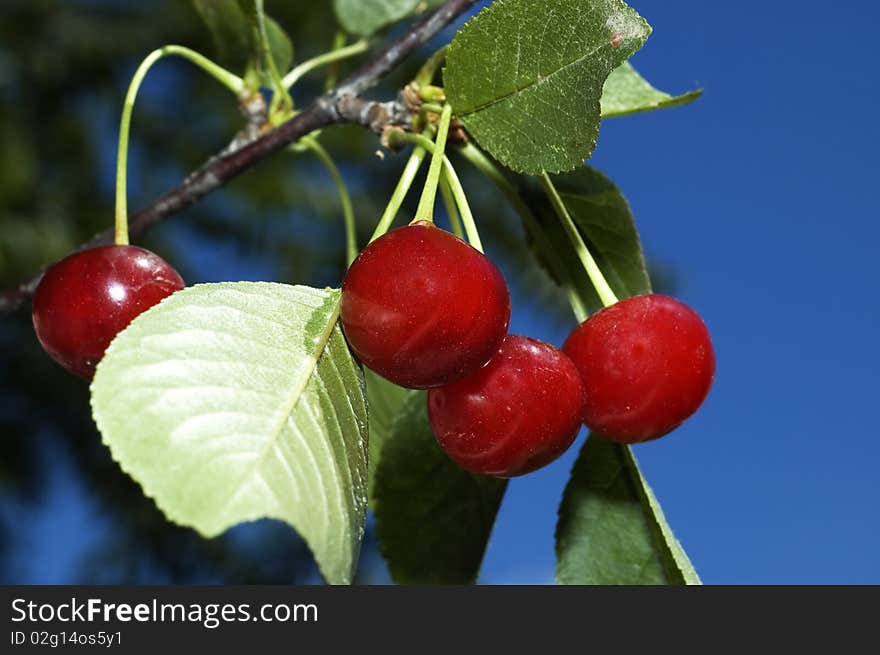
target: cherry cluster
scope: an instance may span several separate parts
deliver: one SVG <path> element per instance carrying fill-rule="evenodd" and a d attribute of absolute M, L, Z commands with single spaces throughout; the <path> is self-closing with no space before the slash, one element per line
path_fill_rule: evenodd
<path fill-rule="evenodd" d="M 463 470 L 507 478 L 531 472 L 555 460 L 572 444 L 582 423 L 608 440 L 629 444 L 654 439 L 669 433 L 695 412 L 707 395 L 714 376 L 714 355 L 709 333 L 699 316 L 685 304 L 667 296 L 648 294 L 625 299 L 598 312 L 574 329 L 561 350 L 545 342 L 507 333 L 511 311 L 509 290 L 501 273 L 488 258 L 462 240 L 424 220 L 390 232 L 371 243 L 352 264 L 343 283 L 339 317 L 350 348 L 363 364 L 388 380 L 407 388 L 427 389 L 429 422 L 440 446 Z M 70 372 L 89 380 L 112 339 L 138 315 L 185 285 L 170 264 L 144 248 L 115 244 L 74 253 L 48 269 L 35 293 L 32 316 L 38 339 L 49 354 Z"/>
<path fill-rule="evenodd" d="M 463 469 L 480 474 L 512 478 L 535 470 L 557 459 L 572 444 L 582 423 L 601 436 L 620 443 L 639 443 L 667 434 L 695 412 L 708 393 L 714 374 L 714 355 L 708 331 L 699 316 L 682 302 L 655 293 L 626 299 L 594 314 L 573 331 L 561 350 L 538 340 L 507 333 L 510 315 L 510 295 L 502 274 L 487 257 L 460 239 L 428 222 L 416 222 L 388 233 L 371 243 L 352 264 L 343 283 L 340 318 L 349 346 L 362 363 L 391 382 L 413 389 L 428 389 L 428 416 L 436 439 L 445 452 Z"/>
<path fill-rule="evenodd" d="M 415 174 L 402 177 L 375 232 L 381 235 L 355 258 L 356 238 L 347 192 L 342 188 L 350 266 L 343 283 L 340 304 L 340 321 L 351 351 L 371 370 L 402 387 L 427 390 L 427 413 L 439 446 L 463 469 L 486 476 L 512 477 L 531 472 L 555 460 L 572 444 L 582 424 L 611 441 L 628 444 L 655 439 L 673 430 L 698 409 L 712 385 L 715 365 L 710 335 L 699 316 L 683 303 L 664 295 L 646 294 L 617 301 L 595 264 L 585 259 L 585 269 L 608 306 L 576 327 L 560 350 L 545 342 L 508 333 L 511 308 L 510 294 L 500 270 L 479 251 L 479 236 L 464 192 L 444 153 L 453 113 L 442 89 L 426 86 L 418 131 L 391 130 L 388 134 L 433 153 L 417 215 L 422 220 L 386 233 Z M 140 84 L 153 62 L 167 54 L 183 55 L 215 76 L 239 95 L 245 82 L 197 53 L 179 46 L 168 46 L 151 53 L 138 68 L 127 93 L 121 121 L 117 167 L 115 244 L 74 253 L 48 269 L 34 294 L 32 317 L 37 337 L 46 351 L 70 372 L 90 380 L 110 343 L 135 317 L 185 286 L 175 269 L 152 252 L 128 245 L 126 166 L 131 113 Z M 471 243 L 433 226 L 432 215 L 441 174 Z M 563 207 L 560 216 L 578 248 L 587 251 Z M 440 60 L 432 57 L 418 76 L 430 81 Z M 561 203 L 548 175 L 543 175 L 551 200 Z M 321 156 L 338 179 L 331 157 Z M 321 155 L 321 147 L 313 139 L 310 146 Z M 437 114 L 436 126 L 425 117 Z"/>

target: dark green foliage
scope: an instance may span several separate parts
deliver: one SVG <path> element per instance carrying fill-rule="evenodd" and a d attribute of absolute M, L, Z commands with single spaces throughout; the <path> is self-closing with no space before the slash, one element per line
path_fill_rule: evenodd
<path fill-rule="evenodd" d="M 437 444 L 431 432 L 427 417 L 425 392 L 413 392 L 405 401 L 383 446 L 374 484 L 374 507 L 379 541 L 394 580 L 399 583 L 471 583 L 476 581 L 483 556 L 507 482 L 501 479 L 478 476 L 465 472 L 450 460 Z"/>

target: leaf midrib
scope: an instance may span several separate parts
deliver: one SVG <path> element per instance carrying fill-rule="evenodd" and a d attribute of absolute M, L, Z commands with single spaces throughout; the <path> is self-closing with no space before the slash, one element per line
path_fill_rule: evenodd
<path fill-rule="evenodd" d="M 279 416 L 278 420 L 272 431 L 271 436 L 249 470 L 240 477 L 237 491 L 232 495 L 227 503 L 227 507 L 235 500 L 247 481 L 254 476 L 261 467 L 267 455 L 279 440 L 288 419 L 294 413 L 306 387 L 310 380 L 338 322 L 340 307 L 340 296 L 337 292 L 333 308 L 328 318 L 327 325 L 315 343 L 314 353 L 309 355 L 305 364 L 300 368 L 301 373 L 299 377 L 295 378 L 290 390 L 288 400 Z"/>

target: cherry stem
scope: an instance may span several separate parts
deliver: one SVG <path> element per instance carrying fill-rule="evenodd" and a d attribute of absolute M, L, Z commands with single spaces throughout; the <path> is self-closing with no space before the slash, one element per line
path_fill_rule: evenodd
<path fill-rule="evenodd" d="M 589 250 L 569 213 L 567 208 L 548 174 L 544 171 L 540 178 L 542 184 L 556 212 L 559 217 L 575 251 L 598 294 L 604 306 L 608 307 L 618 302 L 618 298 L 614 293 Z"/>
<path fill-rule="evenodd" d="M 461 239 L 465 238 L 459 213 L 457 209 L 454 195 L 449 182 L 448 176 L 444 175 L 440 184 L 440 191 L 449 219 L 452 232 Z"/>
<path fill-rule="evenodd" d="M 443 88 L 431 85 L 427 85 L 419 87 L 418 92 L 419 96 L 422 101 L 432 103 L 446 102 L 446 95 Z"/>
<path fill-rule="evenodd" d="M 284 88 L 289 89 L 293 86 L 304 76 L 310 72 L 322 66 L 330 64 L 362 53 L 368 50 L 369 46 L 369 40 L 362 39 L 348 46 L 338 48 L 300 63 L 282 78 L 281 82 Z"/>
<path fill-rule="evenodd" d="M 554 250 L 548 238 L 533 211 L 523 199 L 517 188 L 499 168 L 478 148 L 470 143 L 456 150 L 476 168 L 490 179 L 495 185 L 508 199 L 519 214 L 528 232 L 534 240 L 540 251 L 549 254 L 547 261 L 566 296 L 574 314 L 579 322 L 585 321 L 589 314 L 568 273 L 556 258 L 552 257 Z"/>
<path fill-rule="evenodd" d="M 443 168 L 444 154 L 451 117 L 451 106 L 446 105 L 442 111 L 433 148 L 430 166 L 425 184 L 414 220 L 433 222 L 433 216 L 438 184 Z"/>
<path fill-rule="evenodd" d="M 357 256 L 358 252 L 355 217 L 350 194 L 338 168 L 332 158 L 323 146 L 314 138 L 307 136 L 300 140 L 309 149 L 321 160 L 332 176 L 339 195 L 342 206 L 346 240 L 346 262 L 349 266 Z"/>
<path fill-rule="evenodd" d="M 268 69 L 274 87 L 272 100 L 270 104 L 269 113 L 270 117 L 275 115 L 279 106 L 286 106 L 291 112 L 294 107 L 293 100 L 284 84 L 281 76 L 272 54 L 268 36 L 264 6 L 264 0 L 254 0 L 257 22 L 256 26 L 264 61 Z"/>
<path fill-rule="evenodd" d="M 370 239 L 371 242 L 383 235 L 388 231 L 416 177 L 428 150 L 422 147 L 416 147 L 411 154 L 406 164 L 396 187 Z"/>
<path fill-rule="evenodd" d="M 483 247 L 476 224 L 463 188 L 454 168 L 448 158 L 444 156 L 442 160 L 443 164 L 443 171 L 449 184 L 450 190 L 461 214 L 461 219 L 470 245 L 483 253 Z M 438 149 L 434 142 L 424 136 L 396 130 L 388 133 L 388 140 L 391 145 L 407 142 L 413 143 L 436 155 Z"/>
<path fill-rule="evenodd" d="M 432 54 L 424 63 L 416 75 L 413 80 L 419 87 L 431 84 L 440 65 L 445 58 L 448 50 L 449 45 L 444 45 Z"/>
<path fill-rule="evenodd" d="M 336 60 L 328 65 L 325 81 L 324 90 L 325 94 L 337 85 L 340 68 L 340 61 Z M 338 30 L 334 36 L 331 51 L 334 52 L 343 49 L 346 45 L 347 37 L 345 31 Z"/>
<path fill-rule="evenodd" d="M 180 56 L 188 60 L 216 79 L 236 95 L 240 95 L 244 88 L 243 80 L 202 55 L 186 47 L 175 45 L 167 45 L 150 53 L 142 62 L 136 71 L 131 81 L 125 97 L 120 125 L 117 161 L 115 219 L 115 229 L 114 242 L 118 245 L 125 245 L 129 244 L 127 202 L 127 159 L 131 118 L 133 109 L 138 91 L 149 69 L 161 58 L 170 55 Z"/>

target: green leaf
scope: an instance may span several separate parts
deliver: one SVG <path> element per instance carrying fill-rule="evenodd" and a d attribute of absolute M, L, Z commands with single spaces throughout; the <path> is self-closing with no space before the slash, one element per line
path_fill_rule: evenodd
<path fill-rule="evenodd" d="M 246 77 L 257 69 L 262 57 L 260 43 L 254 29 L 255 21 L 255 5 L 252 1 L 232 0 L 192 0 L 197 11 L 211 32 L 220 63 L 231 69 L 245 72 Z M 266 15 L 266 26 L 271 53 L 278 69 L 285 72 L 291 65 L 293 60 L 293 46 L 291 40 L 281 26 L 270 17 Z M 260 84 L 271 85 L 264 72 L 259 80 Z"/>
<path fill-rule="evenodd" d="M 368 369 L 364 369 L 367 395 L 369 402 L 369 491 L 368 496 L 372 505 L 376 466 L 381 459 L 382 446 L 389 440 L 393 424 L 407 398 L 417 392 L 396 385 Z"/>
<path fill-rule="evenodd" d="M 651 288 L 639 237 L 629 205 L 617 186 L 600 172 L 588 166 L 584 166 L 568 174 L 552 176 L 552 180 L 578 229 L 615 294 L 620 298 L 650 292 Z M 537 258 L 558 282 L 557 270 L 561 267 L 588 309 L 596 312 L 602 305 L 553 208 L 543 191 L 534 180 L 521 176 L 519 180 L 520 191 L 551 248 L 541 249 L 528 221 L 523 222 Z"/>
<path fill-rule="evenodd" d="M 277 67 L 282 75 L 290 68 L 293 62 L 294 54 L 292 41 L 284 30 L 275 20 L 266 15 L 266 28 L 268 39 L 270 52 Z"/>
<path fill-rule="evenodd" d="M 473 475 L 461 469 L 449 459 L 436 443 L 428 423 L 425 392 L 411 392 L 393 425 L 391 433 L 383 446 L 376 473 L 374 492 L 374 510 L 379 543 L 395 583 L 473 583 L 477 578 L 484 553 L 506 485 L 506 480 Z"/>
<path fill-rule="evenodd" d="M 192 0 L 194 6 L 211 33 L 219 62 L 226 67 L 241 71 L 245 70 L 253 54 L 253 38 L 251 22 L 242 10 L 237 0 Z"/>
<path fill-rule="evenodd" d="M 590 435 L 576 461 L 559 509 L 559 520 L 556 533 L 557 581 L 561 584 L 701 584 L 697 574 L 668 525 L 652 492 L 643 479 L 630 449 Z"/>
<path fill-rule="evenodd" d="M 601 112 L 602 118 L 607 118 L 627 115 L 671 107 L 692 102 L 702 95 L 702 88 L 675 96 L 658 90 L 645 80 L 634 68 L 629 62 L 625 62 L 611 73 L 606 81 L 601 99 Z"/>
<path fill-rule="evenodd" d="M 361 36 L 370 36 L 383 28 L 396 22 L 414 13 L 421 3 L 420 0 L 334 0 L 334 9 L 339 22 L 346 31 Z"/>
<path fill-rule="evenodd" d="M 581 165 L 595 147 L 600 117 L 600 97 L 607 76 L 642 46 L 652 28 L 621 0 L 545 0 L 497 0 L 460 29 L 449 48 L 444 78 L 448 100 L 470 134 L 500 162 L 517 171 L 533 174 L 571 170 Z"/>
<path fill-rule="evenodd" d="M 173 522 L 194 528 L 209 538 L 238 523 L 266 517 L 283 520 L 295 528 L 308 543 L 325 578 L 332 583 L 350 583 L 356 567 L 366 512 L 367 470 L 367 415 L 362 374 L 350 355 L 337 322 L 340 291 L 277 284 L 247 282 L 197 285 L 176 293 L 135 319 L 113 342 L 98 367 L 92 386 L 93 416 L 115 460 Z"/>

